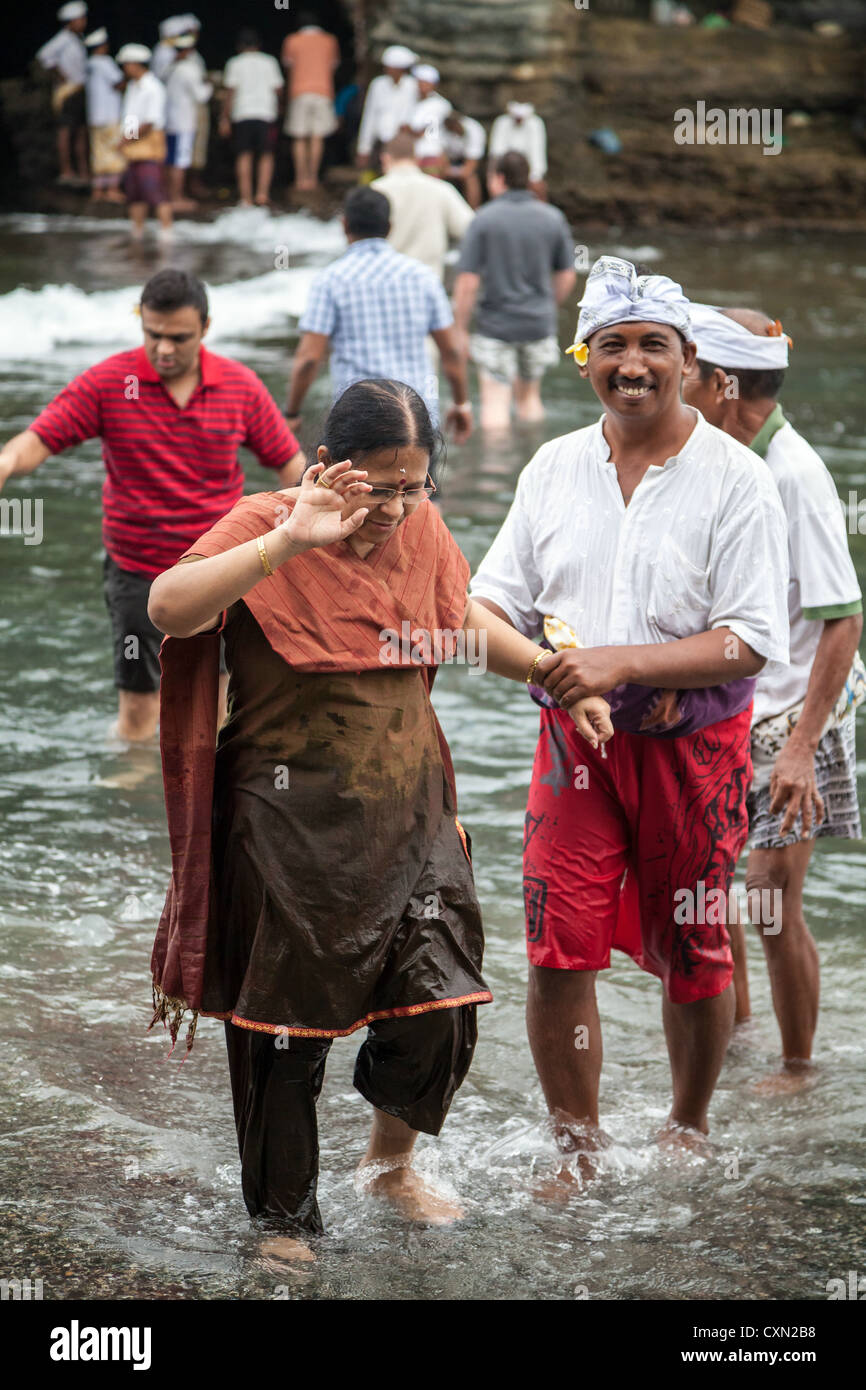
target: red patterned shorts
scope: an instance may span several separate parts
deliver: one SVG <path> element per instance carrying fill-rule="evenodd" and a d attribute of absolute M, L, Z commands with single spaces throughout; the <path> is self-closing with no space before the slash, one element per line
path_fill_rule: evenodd
<path fill-rule="evenodd" d="M 672 1002 L 690 1002 L 719 995 L 731 981 L 733 966 L 725 910 L 706 910 L 706 902 L 719 903 L 718 889 L 727 897 L 736 862 L 748 834 L 746 797 L 751 779 L 750 709 L 678 739 L 617 732 L 607 746 L 607 759 L 585 742 L 565 711 L 543 709 L 526 817 L 524 840 L 524 890 L 529 961 L 536 967 L 593 971 L 609 968 L 611 947 L 626 951 L 644 969 L 660 977 Z"/>

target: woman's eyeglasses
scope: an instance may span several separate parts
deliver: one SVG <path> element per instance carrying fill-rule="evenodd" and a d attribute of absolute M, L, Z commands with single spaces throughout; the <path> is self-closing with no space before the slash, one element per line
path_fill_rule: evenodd
<path fill-rule="evenodd" d="M 396 495 L 401 496 L 405 503 L 416 504 L 423 500 L 432 496 L 436 491 L 436 486 L 428 472 L 425 485 L 407 489 L 395 488 L 371 487 L 363 498 L 365 504 L 376 506 L 388 502 Z"/>

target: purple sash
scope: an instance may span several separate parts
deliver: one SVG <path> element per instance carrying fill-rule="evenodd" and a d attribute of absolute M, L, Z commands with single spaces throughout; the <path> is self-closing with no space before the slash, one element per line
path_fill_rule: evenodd
<path fill-rule="evenodd" d="M 629 683 L 621 684 L 605 696 L 611 707 L 611 717 L 615 730 L 666 738 L 683 736 L 736 715 L 746 709 L 752 700 L 757 678 L 742 678 L 723 684 L 694 689 L 670 690 Z M 530 685 L 529 692 L 533 700 L 543 708 L 560 708 L 542 686 Z M 550 650 L 555 650 L 545 638 L 539 644 Z"/>

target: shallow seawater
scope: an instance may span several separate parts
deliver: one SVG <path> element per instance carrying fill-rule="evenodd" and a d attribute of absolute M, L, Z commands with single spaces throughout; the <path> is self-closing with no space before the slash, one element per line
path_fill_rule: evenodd
<path fill-rule="evenodd" d="M 603 1123 L 614 1139 L 596 1179 L 556 1205 L 535 1196 L 555 1160 L 523 1027 L 525 964 L 520 876 L 522 822 L 538 714 L 519 687 L 463 668 L 440 672 L 434 700 L 455 756 L 462 819 L 470 831 L 487 935 L 486 972 L 496 1003 L 481 1009 L 477 1058 L 439 1140 L 420 1140 L 417 1163 L 465 1206 L 466 1220 L 452 1230 L 413 1230 L 355 1187 L 353 1173 L 365 1140 L 369 1109 L 350 1083 L 358 1037 L 334 1044 L 319 1109 L 322 1151 L 320 1201 L 328 1231 L 316 1264 L 282 1275 L 266 1267 L 242 1203 L 221 1024 L 202 1020 L 192 1058 L 180 1065 L 162 1033 L 149 1033 L 149 953 L 167 882 L 169 864 L 157 751 L 112 744 L 106 736 L 114 708 L 107 620 L 101 593 L 100 454 L 91 443 L 47 464 L 3 495 L 43 500 L 44 540 L 37 547 L 0 535 L 0 887 L 2 1266 L 7 1277 L 43 1277 L 45 1298 L 270 1298 L 283 1289 L 303 1299 L 824 1299 L 828 1280 L 865 1266 L 862 1130 L 866 1121 L 866 1051 L 861 1011 L 866 982 L 866 853 L 861 843 L 821 842 L 807 883 L 806 910 L 821 952 L 823 993 L 815 1083 L 795 1096 L 762 1096 L 753 1087 L 776 1063 L 778 1042 L 759 942 L 749 940 L 754 1022 L 735 1036 L 713 1104 L 711 1157 L 670 1157 L 652 1142 L 670 1102 L 658 983 L 621 956 L 599 985 L 604 1034 Z M 784 404 L 830 465 L 842 497 L 865 488 L 866 409 L 859 376 L 866 275 L 854 240 L 803 238 L 719 244 L 664 237 L 639 252 L 708 302 L 756 302 L 780 318 L 796 344 Z M 43 402 L 86 364 L 136 341 L 135 289 L 165 253 L 128 248 L 122 226 L 73 219 L 0 220 L 0 323 L 4 323 L 0 401 L 7 434 L 26 426 Z M 214 291 L 213 345 L 252 364 L 282 401 L 296 316 L 313 268 L 340 249 L 336 226 L 255 215 L 182 230 L 171 259 L 203 274 Z M 567 359 L 546 380 L 547 422 L 451 451 L 442 486 L 442 509 L 471 562 L 478 562 L 508 507 L 517 473 L 542 441 L 595 419 L 594 399 Z M 589 251 L 635 249 L 624 232 Z M 866 542 L 854 534 L 851 549 L 866 580 Z M 275 247 L 290 246 L 290 269 L 274 270 Z M 315 387 L 311 420 L 328 399 L 324 381 Z M 250 491 L 268 480 L 247 458 Z M 574 326 L 570 308 L 560 323 L 563 343 Z"/>

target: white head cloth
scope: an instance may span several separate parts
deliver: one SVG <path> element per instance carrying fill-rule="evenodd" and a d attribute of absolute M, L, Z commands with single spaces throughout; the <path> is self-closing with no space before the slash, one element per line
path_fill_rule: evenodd
<path fill-rule="evenodd" d="M 789 340 L 779 325 L 776 332 L 764 335 L 756 334 L 727 316 L 716 306 L 692 304 L 691 313 L 694 340 L 698 350 L 698 357 L 704 361 L 728 370 L 773 370 L 787 367 Z"/>
<path fill-rule="evenodd" d="M 171 16 L 160 23 L 158 31 L 160 38 L 164 41 L 173 39 L 187 32 L 192 26 L 188 23 L 190 16 Z"/>
<path fill-rule="evenodd" d="M 412 69 L 412 74 L 417 80 L 427 82 L 433 84 L 438 84 L 440 77 L 439 71 L 431 64 L 420 63 L 415 65 Z"/>
<path fill-rule="evenodd" d="M 187 12 L 176 17 L 178 21 L 184 25 L 183 32 L 195 29 L 200 31 L 201 27 L 201 22 L 196 15 L 190 12 Z"/>
<path fill-rule="evenodd" d="M 64 24 L 87 15 L 88 11 L 88 6 L 81 0 L 70 0 L 70 2 L 63 5 L 57 12 L 57 18 Z"/>
<path fill-rule="evenodd" d="M 689 342 L 692 338 L 688 302 L 679 284 L 664 275 L 638 275 L 632 262 L 610 256 L 601 256 L 593 265 L 588 276 L 583 297 L 579 303 L 580 312 L 577 329 L 577 338 L 584 341 L 597 330 L 612 324 L 629 321 L 652 321 L 674 326 Z"/>
<path fill-rule="evenodd" d="M 100 27 L 85 37 L 84 42 L 88 48 L 100 46 L 104 44 L 108 41 L 108 30 L 104 27 Z"/>
<path fill-rule="evenodd" d="M 507 112 L 515 119 L 526 119 L 534 114 L 535 109 L 533 104 L 524 102 L 514 101 L 507 102 Z"/>
<path fill-rule="evenodd" d="M 416 60 L 416 55 L 407 47 L 400 45 L 391 45 L 383 51 L 381 62 L 384 67 L 410 69 Z"/>
<path fill-rule="evenodd" d="M 129 43 L 122 46 L 116 57 L 116 61 L 121 65 L 127 62 L 133 62 L 148 65 L 151 58 L 151 49 L 144 45 L 135 43 Z"/>

